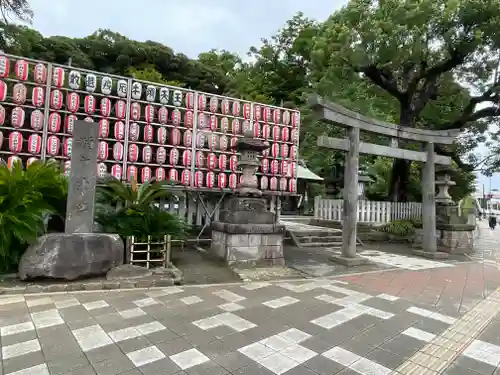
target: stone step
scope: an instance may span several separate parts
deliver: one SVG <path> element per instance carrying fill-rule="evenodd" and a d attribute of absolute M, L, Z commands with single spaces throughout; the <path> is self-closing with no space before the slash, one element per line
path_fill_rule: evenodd
<path fill-rule="evenodd" d="M 301 243 L 301 246 L 304 247 L 321 247 L 336 248 L 340 249 L 342 245 L 342 242 L 304 242 L 306 243 Z"/>
<path fill-rule="evenodd" d="M 340 236 L 341 239 L 342 232 L 340 231 L 333 231 L 325 229 L 326 230 L 322 230 L 300 231 L 292 230 L 293 233 L 297 238 L 298 239 L 306 237 L 321 237 Z"/>
<path fill-rule="evenodd" d="M 342 242 L 342 236 L 340 235 L 318 236 L 316 235 L 313 235 L 309 236 L 297 236 L 298 241 L 301 243 L 329 243 Z"/>

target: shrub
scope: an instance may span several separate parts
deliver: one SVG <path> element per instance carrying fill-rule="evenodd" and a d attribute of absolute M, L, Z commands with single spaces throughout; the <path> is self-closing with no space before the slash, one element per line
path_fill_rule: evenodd
<path fill-rule="evenodd" d="M 44 219 L 49 215 L 64 215 L 67 195 L 67 181 L 56 163 L 50 162 L 46 163 L 40 162 L 31 163 L 30 168 L 24 169 L 21 163 L 15 163 L 11 170 L 4 164 L 0 164 L 0 271 L 10 271 L 15 269 L 22 254 L 28 245 L 34 242 L 37 237 L 45 233 L 45 226 Z"/>
<path fill-rule="evenodd" d="M 414 233 L 415 229 L 415 223 L 411 220 L 396 220 L 385 224 L 380 227 L 379 230 L 386 233 L 400 237 L 405 237 Z"/>

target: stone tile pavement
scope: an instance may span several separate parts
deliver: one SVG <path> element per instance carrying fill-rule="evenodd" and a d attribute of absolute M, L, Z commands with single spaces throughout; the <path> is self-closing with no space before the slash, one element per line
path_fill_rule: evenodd
<path fill-rule="evenodd" d="M 421 303 L 386 293 L 368 292 L 363 288 L 342 280 L 319 279 L 311 281 L 260 282 L 204 286 L 172 287 L 160 289 L 98 292 L 82 292 L 48 295 L 14 295 L 0 297 L 0 313 L 1 375 L 115 375 L 168 374 L 187 375 L 263 375 L 276 374 L 299 375 L 325 375 L 340 374 L 383 375 L 391 373 L 447 329 L 456 325 L 462 315 L 459 311 L 445 313 Z M 481 374 L 493 374 L 500 362 L 500 340 L 497 331 L 488 329 L 471 343 L 449 371 L 474 369 Z M 494 320 L 491 326 L 498 327 L 500 320 Z"/>

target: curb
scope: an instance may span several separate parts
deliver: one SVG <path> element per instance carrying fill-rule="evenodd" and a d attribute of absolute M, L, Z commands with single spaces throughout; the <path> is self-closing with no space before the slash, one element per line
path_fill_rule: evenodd
<path fill-rule="evenodd" d="M 173 265 L 171 271 L 173 277 L 148 278 L 114 281 L 107 280 L 97 281 L 79 281 L 66 284 L 62 283 L 42 285 L 38 284 L 29 284 L 25 286 L 7 287 L 0 288 L 0 295 L 36 294 L 81 291 L 97 291 L 122 290 L 145 289 L 157 287 L 167 287 L 182 284 L 183 278 L 182 272 Z"/>

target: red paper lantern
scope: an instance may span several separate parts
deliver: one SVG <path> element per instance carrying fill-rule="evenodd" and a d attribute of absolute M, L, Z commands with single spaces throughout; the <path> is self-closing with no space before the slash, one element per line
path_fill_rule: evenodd
<path fill-rule="evenodd" d="M 217 164 L 217 156 L 213 153 L 209 153 L 207 157 L 207 167 L 209 170 L 213 170 L 216 168 Z"/>
<path fill-rule="evenodd" d="M 45 101 L 45 92 L 44 88 L 40 87 L 36 86 L 38 87 L 33 87 L 32 92 L 32 105 L 39 108 L 43 106 Z"/>
<path fill-rule="evenodd" d="M 74 115 L 67 115 L 65 119 L 65 127 L 66 133 L 71 134 L 73 134 L 74 124 L 77 119 L 78 118 Z M 116 129 L 116 124 L 115 126 L 115 131 Z"/>
<path fill-rule="evenodd" d="M 140 127 L 137 123 L 133 122 L 134 123 L 130 123 L 129 128 L 129 141 L 135 142 L 139 140 L 140 131 Z"/>
<path fill-rule="evenodd" d="M 117 121 L 114 126 L 114 138 L 119 141 L 124 140 L 125 134 L 125 124 L 121 121 Z"/>
<path fill-rule="evenodd" d="M 30 119 L 30 126 L 33 130 L 37 131 L 41 131 L 43 128 L 44 115 L 42 111 L 38 110 L 34 110 L 31 114 Z M 3 121 L 0 121 L 0 124 L 3 124 Z M 5 113 L 3 113 L 4 117 Z"/>
<path fill-rule="evenodd" d="M 154 121 L 154 116 L 155 110 L 153 105 L 149 104 L 147 106 L 146 104 L 144 116 L 145 116 L 145 121 L 148 123 L 150 123 Z"/>
<path fill-rule="evenodd" d="M 102 161 L 108 159 L 108 145 L 106 141 L 100 141 L 98 145 L 98 159 Z"/>
<path fill-rule="evenodd" d="M 190 167 L 191 165 L 192 158 L 192 154 L 190 150 L 184 150 L 183 152 L 182 159 L 184 168 L 185 167 Z"/>
<path fill-rule="evenodd" d="M 281 111 L 278 109 L 274 109 L 273 112 L 273 120 L 274 124 L 279 124 L 281 120 Z"/>
<path fill-rule="evenodd" d="M 214 172 L 210 171 L 206 174 L 206 187 L 209 188 L 213 188 L 215 184 L 215 176 Z"/>
<path fill-rule="evenodd" d="M 156 153 L 156 163 L 162 165 L 160 164 L 164 164 L 166 161 L 167 153 L 166 149 L 162 146 L 161 146 L 157 148 Z"/>
<path fill-rule="evenodd" d="M 253 107 L 254 113 L 253 120 L 256 121 L 260 121 L 261 119 L 261 106 L 258 104 L 254 104 Z"/>
<path fill-rule="evenodd" d="M 99 137 L 103 138 L 107 138 L 109 135 L 109 129 L 110 127 L 109 120 L 104 118 L 99 121 Z"/>
<path fill-rule="evenodd" d="M 178 182 L 179 180 L 178 175 L 178 171 L 175 169 L 173 168 L 169 170 L 169 181 L 174 182 Z"/>
<path fill-rule="evenodd" d="M 221 154 L 218 159 L 218 166 L 220 171 L 225 171 L 227 168 L 227 164 L 228 158 L 226 154 Z"/>
<path fill-rule="evenodd" d="M 95 113 L 96 105 L 96 101 L 95 97 L 91 95 L 87 95 L 84 100 L 84 109 L 87 114 L 93 114 Z"/>
<path fill-rule="evenodd" d="M 42 139 L 40 135 L 36 134 L 31 134 L 28 139 L 28 152 L 32 154 L 36 155 L 40 154 L 41 148 Z"/>
<path fill-rule="evenodd" d="M 112 106 L 111 101 L 110 99 L 105 97 L 106 98 L 102 98 L 100 102 L 100 112 L 101 116 L 105 117 L 109 117 L 111 114 L 111 110 Z"/>
<path fill-rule="evenodd" d="M 221 190 L 222 189 L 226 188 L 227 184 L 227 177 L 225 173 L 219 173 L 218 176 L 218 186 Z"/>
<path fill-rule="evenodd" d="M 156 168 L 155 173 L 155 177 L 157 181 L 161 181 L 165 180 L 166 175 L 165 170 L 163 167 L 158 167 L 160 168 Z"/>
<path fill-rule="evenodd" d="M 58 155 L 60 147 L 60 142 L 59 138 L 53 135 L 52 135 L 48 137 L 47 142 L 47 154 L 50 156 L 54 156 Z"/>
<path fill-rule="evenodd" d="M 202 171 L 196 171 L 195 174 L 195 187 L 203 187 L 204 176 Z"/>
<path fill-rule="evenodd" d="M 165 107 L 163 106 L 159 108 L 158 113 L 158 120 L 160 124 L 167 124 L 168 120 L 168 109 Z"/>
<path fill-rule="evenodd" d="M 179 150 L 176 148 L 172 148 L 170 151 L 169 155 L 169 159 L 170 165 L 177 165 L 179 161 Z"/>
<path fill-rule="evenodd" d="M 13 88 L 12 95 L 12 101 L 17 104 L 24 104 L 26 100 L 27 94 L 27 89 L 25 85 L 21 83 L 16 83 Z"/>
<path fill-rule="evenodd" d="M 142 168 L 141 173 L 141 182 L 144 183 L 150 181 L 152 177 L 152 172 L 150 167 L 148 166 L 146 166 Z"/>
<path fill-rule="evenodd" d="M 184 133 L 183 140 L 183 145 L 188 148 L 192 146 L 193 136 L 193 135 L 192 131 L 188 130 L 187 129 Z"/>
<path fill-rule="evenodd" d="M 116 164 L 112 166 L 111 171 L 111 175 L 115 178 L 119 180 L 123 179 L 122 178 L 122 166 L 118 164 Z"/>
<path fill-rule="evenodd" d="M 163 127 L 160 127 L 157 131 L 157 142 L 160 144 L 166 144 L 167 138 L 167 129 Z"/>
<path fill-rule="evenodd" d="M 131 144 L 130 146 L 129 144 L 128 160 L 131 162 L 137 162 L 139 155 L 139 149 L 137 145 L 135 144 Z"/>
<path fill-rule="evenodd" d="M 144 127 L 143 136 L 144 142 L 150 143 L 151 142 L 154 140 L 154 129 L 152 125 L 147 125 Z"/>
<path fill-rule="evenodd" d="M 65 72 L 63 68 L 59 67 L 55 67 L 53 68 L 52 77 L 52 85 L 56 87 L 61 87 L 64 85 L 65 79 Z"/>
<path fill-rule="evenodd" d="M 251 104 L 249 103 L 244 103 L 243 106 L 243 117 L 248 120 L 251 118 Z"/>
<path fill-rule="evenodd" d="M 140 103 L 136 102 L 134 102 L 131 104 L 130 115 L 130 120 L 132 121 L 136 121 L 140 120 L 141 114 L 141 108 Z"/>
<path fill-rule="evenodd" d="M 121 161 L 123 157 L 124 151 L 124 147 L 122 143 L 118 142 L 113 145 L 113 156 L 114 160 L 119 161 Z"/>
<path fill-rule="evenodd" d="M 192 128 L 194 123 L 194 116 L 192 111 L 186 111 L 184 115 L 184 126 L 187 128 Z"/>
<path fill-rule="evenodd" d="M 52 133 L 57 133 L 60 131 L 61 125 L 61 117 L 59 113 L 55 112 L 54 112 L 49 115 L 48 124 L 48 131 Z"/>
<path fill-rule="evenodd" d="M 152 159 L 153 153 L 151 146 L 147 145 L 143 147 L 142 154 L 142 161 L 147 164 L 149 164 L 150 163 Z"/>
<path fill-rule="evenodd" d="M 190 185 L 191 181 L 191 175 L 189 170 L 188 169 L 184 169 L 181 174 L 181 183 L 186 186 Z"/>
<path fill-rule="evenodd" d="M 47 79 L 47 70 L 46 66 L 42 63 L 37 63 L 34 67 L 33 78 L 36 83 L 41 84 L 45 84 L 45 83 Z"/>
<path fill-rule="evenodd" d="M 117 100 L 115 103 L 115 116 L 119 119 L 125 119 L 126 115 L 126 102 L 123 100 Z"/>

